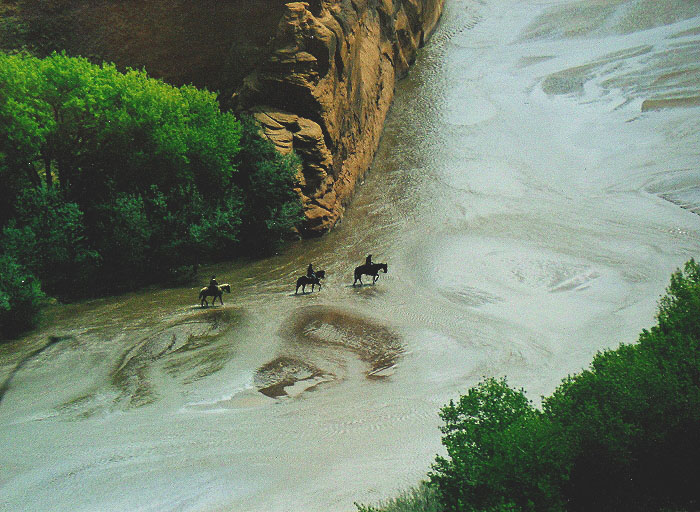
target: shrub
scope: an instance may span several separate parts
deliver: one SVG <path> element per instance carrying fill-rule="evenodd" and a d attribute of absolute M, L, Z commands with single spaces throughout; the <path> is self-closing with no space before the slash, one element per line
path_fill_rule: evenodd
<path fill-rule="evenodd" d="M 548 467 L 542 468 L 542 460 L 548 459 L 549 451 L 541 452 L 540 416 L 522 390 L 511 388 L 506 381 L 489 378 L 472 388 L 456 402 L 452 401 L 441 409 L 443 442 L 449 457 L 437 457 L 429 480 L 437 487 L 441 501 L 446 511 L 506 510 L 542 510 L 558 502 L 558 496 L 552 492 Z"/>
<path fill-rule="evenodd" d="M 0 244 L 2 251 L 24 265 L 29 271 L 38 276 L 47 292 L 60 294 L 75 295 L 88 281 L 90 272 L 99 258 L 98 254 L 88 248 L 84 235 L 83 215 L 77 204 L 65 202 L 58 191 L 37 188 L 32 190 L 26 190 L 19 196 L 16 217 L 3 229 Z"/>
<path fill-rule="evenodd" d="M 435 488 L 426 482 L 422 482 L 418 486 L 402 493 L 396 498 L 388 500 L 376 506 L 365 505 L 354 503 L 359 512 L 441 512 L 442 509 L 437 497 Z"/>
<path fill-rule="evenodd" d="M 254 251 L 275 249 L 282 240 L 289 237 L 294 227 L 299 225 L 303 218 L 303 212 L 300 197 L 294 188 L 298 186 L 298 173 L 302 162 L 294 153 L 282 155 L 276 151 L 272 143 L 259 135 L 259 128 L 252 118 L 244 116 L 241 120 L 242 129 L 241 138 L 241 150 L 236 159 L 239 170 L 237 181 L 244 194 L 245 198 L 241 229 L 241 238 L 249 250 Z"/>
<path fill-rule="evenodd" d="M 8 338 L 16 335 L 27 329 L 34 327 L 38 320 L 41 301 L 44 296 L 36 279 L 16 262 L 12 257 L 6 254 L 0 254 L 0 338 Z"/>

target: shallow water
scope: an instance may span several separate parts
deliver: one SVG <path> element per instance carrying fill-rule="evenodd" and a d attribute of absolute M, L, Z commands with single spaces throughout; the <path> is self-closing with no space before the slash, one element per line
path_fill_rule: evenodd
<path fill-rule="evenodd" d="M 222 307 L 199 309 L 196 296 L 201 283 L 56 308 L 39 331 L 0 350 L 0 510 L 354 510 L 352 503 L 378 501 L 423 478 L 440 447 L 438 408 L 487 375 L 506 376 L 537 402 L 567 375 L 586 366 L 597 350 L 633 342 L 642 328 L 648 327 L 673 270 L 700 253 L 699 97 L 700 3 L 677 0 L 623 1 L 448 0 L 442 24 L 405 81 L 400 83 L 377 158 L 339 226 L 325 238 L 294 244 L 278 256 L 250 264 L 225 264 L 209 270 L 233 286 Z M 352 270 L 370 252 L 389 267 L 375 285 L 352 287 Z M 294 296 L 294 282 L 309 262 L 328 273 L 320 291 Z"/>

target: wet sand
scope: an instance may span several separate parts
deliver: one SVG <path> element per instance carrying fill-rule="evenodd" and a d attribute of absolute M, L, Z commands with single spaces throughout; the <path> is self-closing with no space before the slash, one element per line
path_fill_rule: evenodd
<path fill-rule="evenodd" d="M 11 510 L 239 510 L 243 511 L 354 510 L 353 503 L 383 500 L 424 477 L 441 445 L 437 410 L 485 376 L 505 376 L 537 402 L 566 376 L 587 366 L 596 351 L 635 341 L 641 329 L 649 327 L 672 271 L 700 252 L 699 110 L 692 98 L 700 97 L 697 62 L 700 51 L 700 8 L 695 1 L 448 1 L 442 24 L 398 90 L 378 154 L 339 226 L 325 238 L 292 244 L 280 254 L 257 262 L 224 264 L 205 270 L 233 285 L 222 306 L 200 309 L 196 293 L 203 284 L 146 291 L 53 309 L 41 329 L 22 340 L 0 346 L 0 508 Z M 374 285 L 352 286 L 354 269 L 369 253 L 390 266 Z M 321 291 L 294 295 L 295 281 L 310 262 L 327 273 Z"/>

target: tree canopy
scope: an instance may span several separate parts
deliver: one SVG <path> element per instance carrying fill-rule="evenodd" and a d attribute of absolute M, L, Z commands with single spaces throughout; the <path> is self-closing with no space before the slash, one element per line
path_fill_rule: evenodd
<path fill-rule="evenodd" d="M 259 134 L 254 122 L 221 111 L 215 94 L 192 86 L 173 87 L 138 70 L 118 71 L 113 64 L 96 65 L 83 58 L 54 53 L 44 59 L 21 53 L 0 53 L 0 181 L 0 252 L 36 278 L 48 294 L 68 298 L 161 279 L 177 268 L 275 247 L 301 220 L 301 204 L 295 189 L 299 160 L 293 155 L 281 156 Z"/>

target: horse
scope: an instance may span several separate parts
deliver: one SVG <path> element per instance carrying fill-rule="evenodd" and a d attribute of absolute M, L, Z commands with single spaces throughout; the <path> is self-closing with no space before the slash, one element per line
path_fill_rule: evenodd
<path fill-rule="evenodd" d="M 231 288 L 229 284 L 222 284 L 213 289 L 208 286 L 201 289 L 199 293 L 199 297 L 201 301 L 201 306 L 204 307 L 209 305 L 207 299 L 208 296 L 213 296 L 212 306 L 215 305 L 216 298 L 220 299 L 221 305 L 223 305 L 223 298 L 222 300 L 223 290 L 229 293 L 231 292 Z"/>
<path fill-rule="evenodd" d="M 305 286 L 311 283 L 312 287 L 312 293 L 315 285 L 318 285 L 321 290 L 321 285 L 320 280 L 325 278 L 325 270 L 321 270 L 314 273 L 315 277 L 310 277 L 305 275 L 298 278 L 296 285 L 295 295 L 297 294 L 300 286 L 302 287 L 302 293 L 305 293 Z"/>
<path fill-rule="evenodd" d="M 368 275 L 373 277 L 373 284 L 378 280 L 379 276 L 379 272 L 381 269 L 385 273 L 387 273 L 387 263 L 371 263 L 367 264 L 361 265 L 355 268 L 354 274 L 354 278 L 353 287 L 359 281 L 361 285 L 363 284 L 361 280 L 361 275 Z"/>

